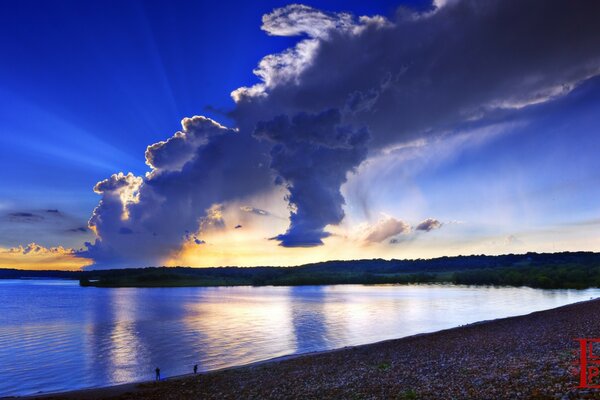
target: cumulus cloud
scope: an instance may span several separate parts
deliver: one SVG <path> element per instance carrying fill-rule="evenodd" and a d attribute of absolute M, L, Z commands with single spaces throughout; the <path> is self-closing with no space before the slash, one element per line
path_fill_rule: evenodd
<path fill-rule="evenodd" d="M 375 224 L 368 229 L 365 241 L 373 243 L 380 243 L 391 237 L 403 234 L 407 234 L 411 232 L 411 226 L 407 223 L 390 216 L 381 219 Z"/>
<path fill-rule="evenodd" d="M 341 116 L 338 110 L 333 109 L 317 114 L 300 113 L 291 118 L 285 115 L 277 117 L 270 121 L 258 123 L 255 133 L 256 137 L 267 140 L 273 144 L 271 152 L 271 166 L 277 173 L 276 183 L 285 185 L 289 191 L 288 200 L 292 209 L 290 215 L 290 226 L 286 232 L 275 237 L 283 247 L 309 247 L 323 244 L 322 239 L 330 235 L 323 230 L 327 224 L 337 224 L 344 218 L 344 199 L 339 189 L 346 180 L 346 175 L 355 168 L 365 159 L 367 152 L 366 144 L 370 136 L 365 129 L 355 130 L 341 124 Z"/>
<path fill-rule="evenodd" d="M 151 167 L 154 173 L 176 170 L 180 170 L 189 161 L 193 158 L 197 149 L 207 144 L 211 138 L 223 134 L 231 133 L 227 128 L 208 118 L 201 116 L 197 116 L 192 118 L 185 118 L 181 121 L 182 130 L 176 133 L 169 139 L 148 146 L 145 154 L 146 160 L 146 164 Z"/>
<path fill-rule="evenodd" d="M 270 35 L 301 37 L 296 45 L 281 52 L 265 56 L 254 71 L 259 80 L 257 84 L 232 91 L 235 107 L 229 114 L 237 129 L 229 129 L 210 119 L 198 116 L 182 120 L 182 129 L 168 139 L 149 146 L 145 157 L 150 170 L 144 177 L 118 173 L 94 187 L 102 199 L 88 223 L 98 236 L 80 255 L 93 258 L 99 266 L 155 265 L 179 249 L 185 241 L 201 241 L 202 229 L 209 229 L 210 211 L 215 205 L 242 204 L 258 193 L 273 190 L 273 183 L 287 188 L 291 222 L 286 232 L 275 237 L 282 246 L 316 246 L 327 236 L 326 226 L 340 223 L 344 217 L 344 198 L 339 188 L 364 159 L 416 141 L 458 131 L 461 126 L 484 127 L 521 115 L 533 106 L 564 96 L 584 81 L 600 73 L 600 41 L 600 2 L 581 2 L 576 7 L 567 0 L 494 0 L 483 3 L 476 0 L 437 0 L 430 10 L 418 15 L 405 10 L 389 18 L 328 12 L 296 4 L 274 10 L 263 17 L 262 29 Z M 440 227 L 433 220 L 415 229 L 425 231 Z M 248 206 L 240 210 L 262 216 L 261 209 Z M 392 237 L 373 233 L 372 240 Z"/>
<path fill-rule="evenodd" d="M 348 13 L 330 13 L 321 11 L 305 5 L 293 4 L 282 8 L 275 9 L 272 13 L 264 15 L 262 29 L 271 35 L 280 36 L 298 36 L 305 35 L 310 37 L 300 41 L 293 47 L 282 52 L 265 56 L 253 72 L 263 81 L 250 87 L 242 87 L 233 91 L 231 95 L 234 100 L 239 103 L 252 99 L 267 97 L 271 89 L 288 84 L 297 85 L 301 84 L 300 77 L 313 62 L 313 58 L 317 55 L 323 40 L 328 40 L 331 35 L 343 33 L 353 34 L 358 33 L 369 27 L 380 27 L 389 25 L 389 21 L 380 16 L 370 17 L 360 17 L 357 22 L 353 15 Z"/>
<path fill-rule="evenodd" d="M 9 248 L 0 248 L 0 267 L 6 268 L 29 269 L 78 269 L 91 263 L 91 260 L 81 258 L 77 257 L 73 249 L 60 246 L 52 247 L 46 247 L 33 242 L 25 246 L 21 245 Z"/>
<path fill-rule="evenodd" d="M 31 243 L 23 247 L 22 245 L 2 250 L 3 253 L 8 254 L 18 254 L 22 255 L 33 254 L 72 254 L 74 250 L 70 249 L 66 249 L 62 246 L 52 247 L 45 247 L 35 243 Z"/>
<path fill-rule="evenodd" d="M 428 232 L 432 230 L 441 228 L 442 224 L 439 220 L 431 218 L 427 218 L 427 219 L 418 224 L 415 228 L 418 231 L 423 231 Z"/>
<path fill-rule="evenodd" d="M 124 221 L 129 219 L 129 209 L 131 205 L 139 202 L 139 190 L 142 183 L 143 179 L 132 174 L 133 173 L 124 174 L 121 172 L 95 184 L 93 191 L 96 193 L 102 195 L 102 200 L 94 212 L 89 222 L 90 228 L 98 233 L 97 227 L 109 223 L 120 223 L 117 221 Z M 118 214 L 119 218 L 111 221 L 105 216 Z"/>
<path fill-rule="evenodd" d="M 191 232 L 201 235 L 201 230 L 219 226 L 222 222 L 218 217 L 221 204 L 229 200 L 236 200 L 263 190 L 270 185 L 271 176 L 267 166 L 268 162 L 260 143 L 249 135 L 227 128 L 205 117 L 193 117 L 182 120 L 182 130 L 176 133 L 168 140 L 149 146 L 146 152 L 146 160 L 152 170 L 143 177 L 120 173 L 98 183 L 94 189 L 102 197 L 88 224 L 99 236 L 94 242 L 87 243 L 80 255 L 93 258 L 96 262 L 95 267 L 141 266 L 157 264 L 179 249 Z"/>

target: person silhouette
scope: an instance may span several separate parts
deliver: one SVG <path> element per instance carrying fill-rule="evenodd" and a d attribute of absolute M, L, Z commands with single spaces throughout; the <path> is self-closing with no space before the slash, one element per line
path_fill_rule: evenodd
<path fill-rule="evenodd" d="M 198 369 L 198 365 L 196 365 L 198 364 L 194 365 L 193 370 L 194 374 L 196 374 Z"/>
<path fill-rule="evenodd" d="M 160 368 L 157 367 L 155 370 L 156 376 L 156 381 L 160 381 Z"/>

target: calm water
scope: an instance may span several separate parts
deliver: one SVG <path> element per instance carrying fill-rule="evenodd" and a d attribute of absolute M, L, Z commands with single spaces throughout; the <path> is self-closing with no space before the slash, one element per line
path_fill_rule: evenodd
<path fill-rule="evenodd" d="M 120 289 L 82 288 L 75 282 L 51 280 L 0 280 L 0 396 L 27 394 L 43 391 L 57 391 L 152 379 L 155 367 L 160 366 L 163 376 L 172 376 L 191 372 L 192 366 L 197 363 L 200 371 L 247 363 L 289 354 L 336 348 L 433 331 L 477 321 L 527 313 L 600 296 L 598 288 L 582 291 L 423 285 L 399 286 L 360 286 L 263 287 Z"/>

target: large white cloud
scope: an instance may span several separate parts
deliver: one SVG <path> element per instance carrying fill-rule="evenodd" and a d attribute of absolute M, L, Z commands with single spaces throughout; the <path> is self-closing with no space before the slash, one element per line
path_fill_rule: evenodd
<path fill-rule="evenodd" d="M 102 198 L 88 223 L 99 237 L 94 243 L 87 243 L 87 248 L 78 254 L 95 259 L 97 267 L 111 267 L 156 265 L 178 250 L 183 242 L 192 237 L 202 237 L 198 229 L 208 228 L 211 215 L 221 203 L 246 197 L 269 187 L 271 180 L 266 152 L 261 143 L 250 136 L 225 127 L 205 117 L 195 117 L 182 120 L 183 129 L 165 141 L 149 146 L 146 152 L 146 159 L 152 170 L 143 177 L 120 173 L 98 183 L 94 189 Z"/>

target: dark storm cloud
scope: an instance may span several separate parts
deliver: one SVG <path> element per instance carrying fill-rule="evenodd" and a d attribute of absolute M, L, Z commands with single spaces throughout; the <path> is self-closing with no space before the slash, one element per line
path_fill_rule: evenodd
<path fill-rule="evenodd" d="M 262 82 L 250 87 L 241 88 L 231 93 L 238 106 L 231 114 L 241 126 L 252 126 L 257 119 L 270 120 L 280 114 L 291 116 L 301 113 L 317 113 L 327 109 L 340 109 L 341 124 L 368 127 L 371 133 L 370 151 L 374 153 L 383 148 L 392 149 L 416 138 L 433 137 L 455 131 L 462 125 L 473 124 L 484 126 L 516 115 L 529 106 L 546 102 L 569 93 L 575 86 L 600 73 L 600 2 L 572 3 L 568 1 L 488 1 L 465 0 L 448 2 L 442 7 L 418 15 L 402 8 L 391 20 L 380 16 L 355 18 L 347 13 L 328 13 L 300 5 L 287 6 L 263 17 L 263 30 L 272 35 L 305 37 L 293 48 L 263 58 L 255 72 Z M 289 232 L 278 237 L 287 245 L 320 244 L 319 234 L 324 226 L 294 230 L 294 226 L 309 220 L 317 222 L 328 208 L 325 202 L 307 209 L 307 217 L 295 222 L 298 214 L 293 213 Z M 315 184 L 290 193 L 291 204 L 294 208 L 321 183 L 318 176 L 305 178 Z M 287 153 L 274 150 L 274 163 L 287 166 Z M 339 174 L 352 169 L 340 164 Z M 277 138 L 283 142 L 288 142 L 288 133 Z M 336 224 L 341 219 L 339 214 L 329 220 Z M 319 188 L 317 192 L 327 193 L 328 188 Z M 340 198 L 335 204 L 344 204 Z"/>
<path fill-rule="evenodd" d="M 542 102 L 567 93 L 584 80 L 598 74 L 600 65 L 600 2 L 592 1 L 499 0 L 489 1 L 466 0 L 450 2 L 436 11 L 418 15 L 402 9 L 393 19 L 375 18 L 354 20 L 353 25 L 348 22 L 346 14 L 338 14 L 338 23 L 329 22 L 331 14 L 324 16 L 325 22 L 317 24 L 314 10 L 289 6 L 290 12 L 276 11 L 264 20 L 263 29 L 274 35 L 309 35 L 294 49 L 264 58 L 256 72 L 263 82 L 251 88 L 243 88 L 233 93 L 238 105 L 232 114 L 240 120 L 263 118 L 283 113 L 314 112 L 330 108 L 347 109 L 345 120 L 369 127 L 373 138 L 372 148 L 393 145 L 421 135 L 432 135 L 466 121 L 480 120 Z M 310 25 L 303 23 L 293 30 L 294 19 L 301 21 L 303 12 L 309 15 Z"/>
<path fill-rule="evenodd" d="M 278 173 L 276 183 L 285 185 L 289 191 L 288 200 L 292 208 L 290 215 L 290 225 L 286 233 L 275 236 L 283 247 L 308 247 L 322 244 L 321 239 L 330 235 L 323 230 L 327 224 L 337 224 L 344 218 L 344 199 L 339 189 L 346 180 L 347 173 L 355 168 L 366 158 L 367 150 L 368 133 L 365 129 L 355 130 L 341 124 L 341 116 L 339 110 L 331 110 L 317 114 L 300 113 L 291 118 L 285 115 L 279 116 L 268 122 L 261 122 L 257 125 L 255 136 L 273 143 L 270 167 Z"/>
<path fill-rule="evenodd" d="M 103 197 L 89 222 L 99 238 L 80 255 L 92 257 L 98 265 L 153 265 L 179 249 L 183 240 L 203 241 L 185 232 L 201 232 L 205 227 L 219 228 L 216 207 L 228 201 L 238 201 L 273 188 L 272 173 L 289 190 L 290 220 L 288 231 L 275 237 L 284 246 L 316 246 L 327 236 L 326 225 L 339 223 L 344 218 L 344 199 L 339 189 L 350 173 L 370 154 L 415 140 L 445 134 L 466 123 L 489 124 L 569 93 L 575 86 L 600 72 L 600 2 L 557 0 L 450 1 L 442 7 L 419 15 L 401 8 L 392 19 L 379 16 L 357 18 L 347 13 L 326 12 L 300 5 L 287 6 L 264 16 L 262 29 L 271 35 L 302 36 L 297 45 L 280 53 L 265 56 L 255 71 L 261 82 L 232 92 L 236 105 L 230 115 L 239 130 L 228 129 L 205 117 L 184 118 L 181 130 L 167 140 L 149 146 L 145 158 L 152 171 L 143 178 L 119 173 L 97 184 L 95 190 Z M 247 212 L 265 216 L 260 210 L 249 206 Z M 135 234 L 121 235 L 121 229 L 130 229 Z"/>

